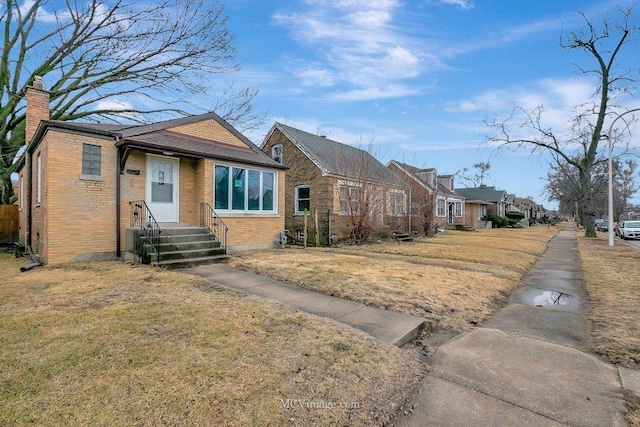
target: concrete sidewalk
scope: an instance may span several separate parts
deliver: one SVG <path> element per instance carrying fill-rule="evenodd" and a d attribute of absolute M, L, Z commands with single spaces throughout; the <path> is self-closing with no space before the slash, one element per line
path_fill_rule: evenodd
<path fill-rule="evenodd" d="M 422 382 L 420 393 L 416 395 L 412 414 L 399 420 L 401 426 L 499 426 L 522 425 L 549 426 L 623 426 L 625 409 L 620 381 L 637 385 L 635 371 L 627 372 L 584 352 L 589 343 L 589 330 L 586 315 L 586 295 L 580 284 L 575 233 L 572 223 L 551 240 L 546 251 L 525 278 L 525 285 L 512 295 L 510 303 L 476 330 L 458 336 L 439 347 L 434 356 L 432 373 Z"/>
<path fill-rule="evenodd" d="M 394 344 L 399 347 L 416 337 L 426 319 L 404 314 L 391 312 L 368 307 L 363 304 L 318 293 L 252 273 L 232 268 L 226 264 L 212 264 L 186 269 L 181 271 L 205 278 L 218 285 L 248 294 L 256 295 L 275 300 L 301 311 L 332 319 L 360 330 L 382 341 Z"/>

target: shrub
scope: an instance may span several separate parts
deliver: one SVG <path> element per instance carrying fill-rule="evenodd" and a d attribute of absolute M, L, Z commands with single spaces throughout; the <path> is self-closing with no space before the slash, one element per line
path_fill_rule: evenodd
<path fill-rule="evenodd" d="M 510 212 L 506 212 L 505 215 L 508 219 L 518 221 L 524 219 L 525 215 L 524 213 L 517 211 L 508 211 Z"/>
<path fill-rule="evenodd" d="M 490 214 L 486 216 L 488 220 L 492 221 L 493 227 L 494 228 L 507 227 L 505 226 L 509 225 L 509 221 L 505 218 L 495 214 Z"/>

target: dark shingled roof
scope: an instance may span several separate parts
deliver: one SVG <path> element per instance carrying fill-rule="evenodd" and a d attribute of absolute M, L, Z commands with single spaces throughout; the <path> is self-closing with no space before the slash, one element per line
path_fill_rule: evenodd
<path fill-rule="evenodd" d="M 369 181 L 391 185 L 408 189 L 408 185 L 371 155 L 367 151 L 329 139 L 323 136 L 316 135 L 276 122 L 273 129 L 278 129 L 326 174 L 355 179 L 363 179 Z"/>
<path fill-rule="evenodd" d="M 270 167 L 283 168 L 283 165 L 277 162 L 261 152 L 257 153 L 250 147 L 242 147 L 195 137 L 167 130 L 160 130 L 131 137 L 124 140 L 119 144 L 125 145 L 138 146 L 174 152 L 196 157 L 216 158 L 217 159 L 235 161 Z"/>
<path fill-rule="evenodd" d="M 49 120 L 41 122 L 35 140 L 39 139 L 46 128 L 54 128 L 86 133 L 118 139 L 117 146 L 130 146 L 141 150 L 158 151 L 169 151 L 177 155 L 199 158 L 211 158 L 238 162 L 281 169 L 287 169 L 283 165 L 273 160 L 234 128 L 213 112 L 201 115 L 192 116 L 155 123 L 140 125 L 107 124 L 97 123 L 86 123 Z M 245 144 L 245 146 L 238 146 L 209 139 L 197 137 L 167 130 L 169 128 L 185 124 L 189 124 L 208 119 L 214 119 L 221 125 Z"/>
<path fill-rule="evenodd" d="M 414 166 L 394 160 L 389 163 L 394 163 L 398 167 L 402 169 L 425 187 L 426 187 L 432 191 L 436 190 L 443 194 L 454 197 L 464 198 L 464 196 L 456 191 L 452 191 L 439 182 L 437 184 L 437 188 L 434 188 L 433 183 L 428 181 L 425 174 L 430 172 L 432 173 L 436 173 L 436 168 L 418 168 Z M 450 177 L 454 175 L 436 175 L 437 178 Z"/>
<path fill-rule="evenodd" d="M 426 178 L 426 173 L 433 173 L 437 175 L 435 168 L 427 168 L 423 169 L 404 163 L 395 160 L 391 160 L 388 164 L 395 164 L 399 168 L 403 170 L 415 180 L 423 186 L 429 189 L 429 191 L 435 191 L 438 189 L 434 187 L 433 182 L 429 182 Z"/>
<path fill-rule="evenodd" d="M 498 190 L 493 186 L 481 186 L 483 187 L 469 188 L 456 188 L 455 191 L 461 194 L 470 200 L 478 200 L 492 202 L 500 202 L 507 193 L 503 190 Z"/>

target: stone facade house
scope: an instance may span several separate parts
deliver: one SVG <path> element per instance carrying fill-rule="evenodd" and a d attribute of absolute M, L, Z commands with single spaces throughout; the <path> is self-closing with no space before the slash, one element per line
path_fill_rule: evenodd
<path fill-rule="evenodd" d="M 49 121 L 49 94 L 38 79 L 27 91 L 26 151 L 19 161 L 20 239 L 42 262 L 52 264 L 79 260 L 132 257 L 168 265 L 182 265 L 181 260 L 206 263 L 222 252 L 273 246 L 284 225 L 285 167 L 268 156 L 235 129 L 214 113 L 171 120 L 145 125 L 127 125 Z"/>
<path fill-rule="evenodd" d="M 411 187 L 411 230 L 419 233 L 428 234 L 434 231 L 435 227 L 445 228 L 449 225 L 463 224 L 465 216 L 465 198 L 454 190 L 454 180 L 452 175 L 438 175 L 436 168 L 418 168 L 392 159 L 386 166 Z"/>
<path fill-rule="evenodd" d="M 410 187 L 366 151 L 276 122 L 267 135 L 262 145 L 263 151 L 288 168 L 285 192 L 285 222 L 290 236 L 296 240 L 303 237 L 305 211 L 309 212 L 307 234 L 310 242 L 315 242 L 316 229 L 320 245 L 330 243 L 332 234 L 339 239 L 357 238 L 367 227 L 369 233 L 389 234 L 396 231 L 403 232 L 407 230 L 408 222 L 407 211 L 410 193 Z"/>

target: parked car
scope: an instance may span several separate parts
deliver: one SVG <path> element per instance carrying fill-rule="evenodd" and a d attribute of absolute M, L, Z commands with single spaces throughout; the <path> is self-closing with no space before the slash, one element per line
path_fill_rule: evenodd
<path fill-rule="evenodd" d="M 618 235 L 623 239 L 640 239 L 640 220 L 638 221 L 620 221 L 618 228 Z"/>
<path fill-rule="evenodd" d="M 607 221 L 596 224 L 597 231 L 598 230 L 603 232 L 607 232 L 609 228 L 608 225 L 608 221 Z"/>

